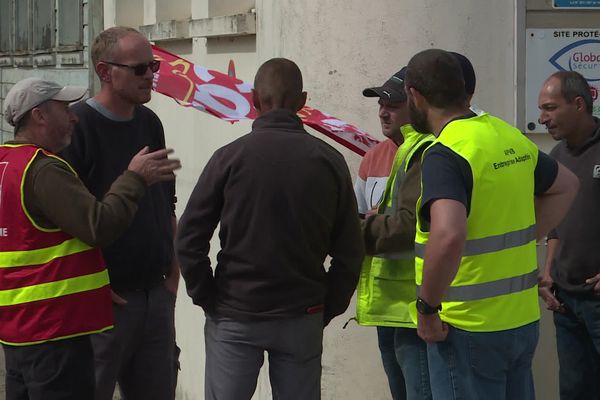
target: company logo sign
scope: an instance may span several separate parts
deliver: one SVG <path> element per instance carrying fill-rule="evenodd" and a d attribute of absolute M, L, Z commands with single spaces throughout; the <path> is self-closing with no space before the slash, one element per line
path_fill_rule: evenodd
<path fill-rule="evenodd" d="M 556 52 L 548 61 L 559 70 L 570 71 L 574 71 L 579 73 L 589 81 L 600 81 L 600 40 L 587 39 L 574 42 Z"/>

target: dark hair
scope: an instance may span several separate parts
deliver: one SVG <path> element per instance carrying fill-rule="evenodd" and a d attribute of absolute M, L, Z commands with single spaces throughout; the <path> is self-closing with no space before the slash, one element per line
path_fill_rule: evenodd
<path fill-rule="evenodd" d="M 286 108 L 291 109 L 295 108 L 302 93 L 303 85 L 303 81 L 301 72 L 299 68 L 293 61 L 283 58 L 274 58 L 267 61 L 259 67 L 254 80 L 254 88 L 262 102 L 268 103 L 275 108 Z"/>
<path fill-rule="evenodd" d="M 593 114 L 593 100 L 590 87 L 586 79 L 579 73 L 572 71 L 560 71 L 551 75 L 550 78 L 554 77 L 560 81 L 561 94 L 564 99 L 569 103 L 573 102 L 576 97 L 582 97 L 586 106 L 586 110 L 589 114 Z"/>
<path fill-rule="evenodd" d="M 448 52 L 437 49 L 430 49 L 421 52 L 412 57 L 408 64 L 405 80 L 405 86 L 408 88 L 413 88 L 423 95 L 432 106 L 439 108 L 460 107 L 466 104 L 467 96 L 461 67 L 456 58 Z"/>

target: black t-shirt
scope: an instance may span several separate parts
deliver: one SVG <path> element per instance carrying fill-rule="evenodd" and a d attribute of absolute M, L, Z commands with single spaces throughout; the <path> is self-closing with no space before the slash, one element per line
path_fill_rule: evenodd
<path fill-rule="evenodd" d="M 450 199 L 458 201 L 465 205 L 468 214 L 470 210 L 471 198 L 473 186 L 473 178 L 470 166 L 465 159 L 449 148 L 440 143 L 435 143 L 425 154 L 422 169 L 422 184 L 423 190 L 420 214 L 423 219 L 429 222 L 429 207 L 434 200 L 441 199 Z M 541 194 L 548 190 L 553 183 L 558 173 L 558 163 L 546 154 L 539 151 L 534 180 L 534 194 Z"/>
<path fill-rule="evenodd" d="M 152 151 L 165 147 L 164 132 L 159 119 L 151 110 L 143 106 L 136 106 L 133 119 L 125 121 L 118 121 L 108 118 L 83 101 L 74 105 L 72 109 L 79 119 L 74 131 L 71 145 L 66 149 L 61 154 L 73 167 L 90 192 L 99 199 L 103 197 L 114 180 L 127 168 L 132 157 L 147 144 Z M 140 203 L 132 224 L 123 236 L 110 245 L 102 249 L 107 265 L 112 286 L 116 289 L 136 289 L 149 288 L 163 280 L 169 269 L 173 256 L 173 239 L 172 220 L 175 204 L 175 182 L 156 183 L 148 188 Z"/>

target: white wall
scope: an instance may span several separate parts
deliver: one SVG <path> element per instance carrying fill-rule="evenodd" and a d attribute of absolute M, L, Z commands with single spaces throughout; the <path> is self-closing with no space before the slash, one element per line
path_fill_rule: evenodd
<path fill-rule="evenodd" d="M 407 63 L 413 54 L 426 48 L 442 48 L 463 53 L 473 62 L 477 75 L 477 88 L 473 102 L 509 122 L 515 122 L 515 19 L 515 1 L 463 0 L 458 1 L 426 0 L 415 2 L 393 0 L 382 1 L 333 0 L 329 1 L 257 0 L 258 41 L 257 46 L 259 63 L 275 56 L 287 57 L 297 62 L 301 68 L 311 104 L 375 134 L 379 134 L 376 100 L 361 97 L 362 88 L 382 83 Z M 339 319 L 326 331 L 323 362 L 323 393 L 325 399 L 389 398 L 372 329 L 359 327 L 351 323 L 345 331 L 340 330 L 341 323 L 352 315 L 352 309 Z M 549 313 L 543 312 L 540 341 L 536 355 L 534 371 L 538 398 L 550 400 L 557 399 L 557 366 L 555 350 L 554 331 Z M 533 139 L 546 151 L 554 145 L 545 135 L 533 135 Z M 353 173 L 361 159 L 349 151 L 342 149 Z"/>
<path fill-rule="evenodd" d="M 407 63 L 413 54 L 426 48 L 437 47 L 461 52 L 469 56 L 478 74 L 478 86 L 474 101 L 485 109 L 493 109 L 495 114 L 509 120 L 513 119 L 514 4 L 510 1 L 476 0 L 446 1 L 442 0 L 426 0 L 417 2 L 392 0 L 379 0 L 366 3 L 358 0 L 303 1 L 283 0 L 257 0 L 258 40 L 257 46 L 259 62 L 274 56 L 284 56 L 296 61 L 303 72 L 311 104 L 379 135 L 379 126 L 374 100 L 361 97 L 361 90 L 369 85 L 380 84 Z M 346 151 L 351 168 L 356 170 L 359 159 Z"/>
<path fill-rule="evenodd" d="M 158 44 L 168 50 L 209 68 L 225 71 L 230 58 L 235 61 L 238 77 L 251 82 L 258 66 L 270 57 L 281 56 L 295 60 L 302 70 L 310 105 L 343 119 L 380 137 L 376 100 L 362 97 L 361 92 L 365 87 L 380 84 L 405 65 L 413 54 L 422 49 L 436 47 L 462 52 L 473 62 L 478 78 L 475 104 L 513 123 L 515 118 L 515 2 L 491 0 L 424 0 L 420 1 L 378 0 L 367 2 L 356 0 L 256 0 L 257 35 L 237 38 L 201 39 Z M 374 328 L 359 327 L 352 321 L 344 331 L 341 325 L 355 313 L 353 303 L 348 312 L 335 320 L 325 331 L 323 363 L 323 399 L 390 399 L 377 347 Z M 163 120 L 169 146 L 173 146 L 184 167 L 178 174 L 178 214 L 182 212 L 198 175 L 213 151 L 250 130 L 250 122 L 230 124 L 192 109 L 183 108 L 164 96 L 155 93 L 150 105 Z M 176 310 L 178 341 L 183 351 L 178 393 L 178 399 L 203 399 L 204 352 L 203 333 L 204 316 L 200 309 L 192 305 L 184 290 L 182 281 Z M 556 360 L 551 325 L 545 313 L 535 369 L 539 399 L 556 399 Z M 252 2 L 190 0 L 190 16 L 197 18 L 247 11 Z M 263 370 L 254 400 L 271 398 L 267 377 Z M 335 144 L 344 155 L 354 175 L 358 167 L 360 157 Z M 533 137 L 547 149 L 552 145 L 546 137 L 537 135 Z M 213 238 L 212 255 L 216 254 L 218 244 Z M 115 1 L 123 8 L 125 0 L 104 0 Z M 168 0 L 151 0 L 164 5 Z"/>
<path fill-rule="evenodd" d="M 177 213 L 181 215 L 191 192 L 202 169 L 214 151 L 225 144 L 250 131 L 251 122 L 247 121 L 231 124 L 194 109 L 181 107 L 171 99 L 161 95 L 155 94 L 149 106 L 157 111 L 164 125 L 167 139 L 167 145 L 175 148 L 177 156 L 182 160 L 183 168 L 178 174 L 177 189 L 178 202 Z M 184 289 L 184 283 L 182 280 L 176 311 L 178 345 L 182 348 L 181 360 L 182 367 L 178 388 L 178 399 L 203 399 L 204 353 L 204 341 L 203 336 L 204 316 L 202 310 L 192 304 Z M 237 39 L 194 39 L 192 46 L 180 46 L 176 43 L 162 46 L 172 52 L 210 69 L 226 72 L 230 58 L 234 60 L 238 78 L 252 81 L 256 63 L 253 38 L 239 38 Z M 213 239 L 211 252 L 213 261 L 218 249 L 218 242 Z"/>

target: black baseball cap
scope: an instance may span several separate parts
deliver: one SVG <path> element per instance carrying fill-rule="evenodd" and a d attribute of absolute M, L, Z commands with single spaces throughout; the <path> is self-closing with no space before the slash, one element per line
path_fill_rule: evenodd
<path fill-rule="evenodd" d="M 465 84 L 465 88 L 468 95 L 473 95 L 475 90 L 476 83 L 476 79 L 474 70 L 473 66 L 467 57 L 459 53 L 455 52 L 449 52 L 459 63 L 462 71 L 463 77 Z"/>
<path fill-rule="evenodd" d="M 366 97 L 379 97 L 385 100 L 389 100 L 391 102 L 403 102 L 407 100 L 406 94 L 404 88 L 404 82 L 406 70 L 406 67 L 403 68 L 386 81 L 382 86 L 363 89 L 362 95 Z"/>

